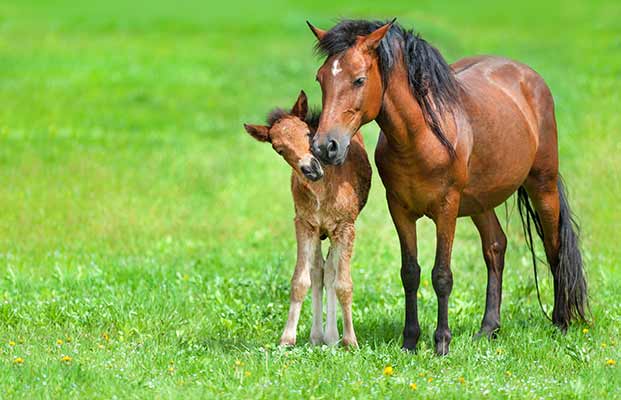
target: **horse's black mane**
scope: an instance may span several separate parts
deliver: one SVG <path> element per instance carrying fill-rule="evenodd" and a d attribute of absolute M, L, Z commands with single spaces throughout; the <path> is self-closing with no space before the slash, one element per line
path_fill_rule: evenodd
<path fill-rule="evenodd" d="M 437 49 L 411 30 L 407 30 L 395 23 L 381 42 L 377 50 L 382 78 L 385 87 L 392 68 L 395 64 L 395 57 L 401 53 L 408 72 L 409 83 L 412 93 L 420 105 L 426 121 L 434 134 L 447 149 L 452 156 L 456 155 L 452 145 L 443 132 L 441 115 L 445 112 L 451 112 L 459 103 L 459 85 L 454 76 L 453 72 Z M 316 51 L 321 55 L 328 57 L 341 53 L 354 45 L 358 36 L 366 36 L 389 21 L 342 20 L 328 32 L 316 46 Z"/>
<path fill-rule="evenodd" d="M 286 117 L 291 116 L 291 113 L 282 108 L 275 108 L 269 112 L 266 121 L 268 126 L 272 126 L 281 119 Z M 311 130 L 315 131 L 319 125 L 319 121 L 321 113 L 321 110 L 317 108 L 310 108 L 304 120 L 311 129 Z"/>

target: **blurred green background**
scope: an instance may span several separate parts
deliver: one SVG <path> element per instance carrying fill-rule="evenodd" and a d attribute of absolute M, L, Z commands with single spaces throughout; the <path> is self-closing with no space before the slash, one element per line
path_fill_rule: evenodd
<path fill-rule="evenodd" d="M 621 320 L 619 245 L 621 146 L 621 4 L 617 1 L 524 1 L 514 5 L 491 1 L 297 2 L 202 1 L 100 2 L 26 0 L 0 3 L 0 330 L 3 397 L 203 397 L 209 395 L 236 397 L 387 397 L 408 395 L 414 382 L 419 396 L 572 397 L 619 395 L 619 369 L 607 360 L 619 360 L 618 340 Z M 544 77 L 554 93 L 559 129 L 561 166 L 582 231 L 594 316 L 593 327 L 577 326 L 561 338 L 538 311 L 531 266 L 513 200 L 498 210 L 509 237 L 501 335 L 495 342 L 470 342 L 484 310 L 485 269 L 476 232 L 470 220 L 460 220 L 453 258 L 454 283 L 450 314 L 454 340 L 451 357 L 437 360 L 431 353 L 436 301 L 431 286 L 424 284 L 419 293 L 423 334 L 417 355 L 401 354 L 399 347 L 403 308 L 398 245 L 376 172 L 368 206 L 360 217 L 353 270 L 355 322 L 361 347 L 357 353 L 309 347 L 309 306 L 303 310 L 297 348 L 289 352 L 274 348 L 285 320 L 289 279 L 294 263 L 293 209 L 289 191 L 289 168 L 269 147 L 256 142 L 243 132 L 242 123 L 261 123 L 271 107 L 291 105 L 300 89 L 306 89 L 312 104 L 320 104 L 320 91 L 313 78 L 321 62 L 313 53 L 314 38 L 304 23 L 306 19 L 327 30 L 341 17 L 392 18 L 418 31 L 451 61 L 473 54 L 498 54 L 526 62 Z M 429 279 L 434 251 L 433 228 L 428 221 L 419 224 L 419 249 L 424 278 Z M 378 128 L 372 123 L 362 129 L 370 152 L 374 149 Z M 543 298 L 549 310 L 552 303 L 550 276 L 545 272 L 542 284 Z M 383 367 L 390 364 L 396 371 L 393 377 L 382 376 Z"/>

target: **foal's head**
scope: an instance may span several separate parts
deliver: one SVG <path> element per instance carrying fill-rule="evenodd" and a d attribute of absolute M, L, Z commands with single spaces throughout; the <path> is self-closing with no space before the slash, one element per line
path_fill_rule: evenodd
<path fill-rule="evenodd" d="M 318 40 L 317 48 L 321 54 L 327 55 L 327 59 L 318 71 L 316 78 L 320 85 L 323 95 L 323 109 L 318 128 L 312 144 L 313 153 L 327 164 L 338 165 L 343 163 L 346 157 L 351 137 L 356 133 L 361 126 L 375 119 L 381 110 L 383 86 L 377 49 L 381 42 L 392 26 L 392 22 L 383 25 L 366 35 L 356 34 L 358 27 L 354 26 L 339 30 L 324 31 L 308 24 Z"/>
<path fill-rule="evenodd" d="M 280 109 L 273 110 L 268 117 L 267 125 L 256 125 L 244 124 L 246 131 L 258 141 L 271 143 L 274 150 L 283 157 L 294 170 L 301 173 L 309 180 L 316 181 L 322 178 L 324 173 L 320 163 L 313 155 L 310 148 L 310 141 L 312 134 L 310 126 L 307 122 L 308 106 L 306 94 L 302 90 L 290 113 Z"/>

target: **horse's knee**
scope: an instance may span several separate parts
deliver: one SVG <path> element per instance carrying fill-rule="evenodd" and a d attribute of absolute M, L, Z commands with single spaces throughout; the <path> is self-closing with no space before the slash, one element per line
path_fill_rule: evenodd
<path fill-rule="evenodd" d="M 401 276 L 402 284 L 406 293 L 415 292 L 418 288 L 420 280 L 420 267 L 417 262 L 413 262 L 406 262 L 402 264 L 401 271 Z"/>
<path fill-rule="evenodd" d="M 453 282 L 452 273 L 449 268 L 441 267 L 434 267 L 432 271 L 432 280 L 433 286 L 435 291 L 438 296 L 448 296 L 452 289 Z"/>

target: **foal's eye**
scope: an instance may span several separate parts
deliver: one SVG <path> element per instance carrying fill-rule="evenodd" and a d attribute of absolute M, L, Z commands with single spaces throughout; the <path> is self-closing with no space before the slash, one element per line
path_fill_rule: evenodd
<path fill-rule="evenodd" d="M 366 77 L 359 77 L 353 81 L 353 85 L 356 87 L 360 87 L 363 86 L 366 80 Z"/>

